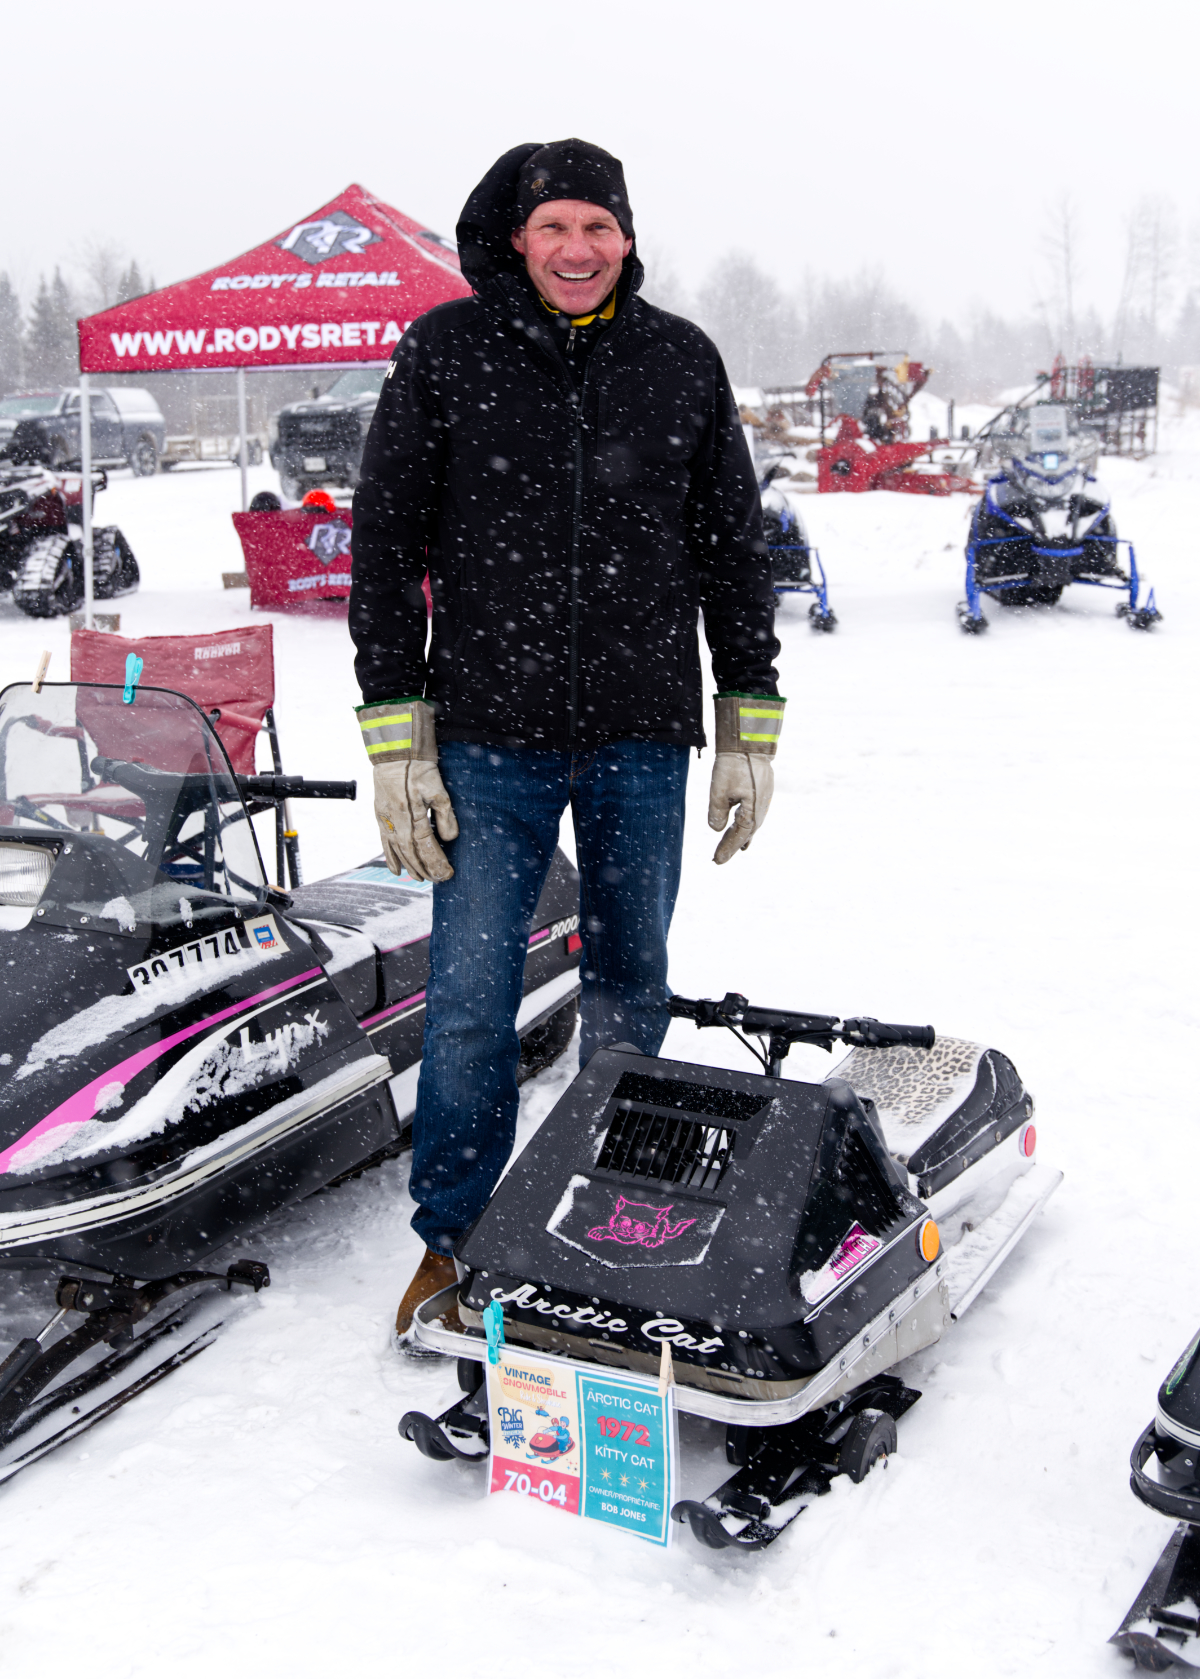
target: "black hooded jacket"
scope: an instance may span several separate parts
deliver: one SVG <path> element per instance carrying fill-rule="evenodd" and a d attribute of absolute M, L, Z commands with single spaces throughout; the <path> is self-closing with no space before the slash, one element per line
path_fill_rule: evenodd
<path fill-rule="evenodd" d="M 350 631 L 357 648 L 356 673 L 366 702 L 423 694 L 437 705 L 439 739 L 577 750 L 621 738 L 703 745 L 698 613 L 701 609 L 719 690 L 775 694 L 774 597 L 755 478 L 726 375 L 714 345 L 697 327 L 636 297 L 643 271 L 633 250 L 625 261 L 612 321 L 596 328 L 577 383 L 562 354 L 570 323 L 541 304 L 510 241 L 516 173 L 535 147 L 522 145 L 499 160 L 469 199 L 458 228 L 460 259 L 475 296 L 437 306 L 413 324 L 393 354 L 365 449 L 354 511 Z M 422 579 L 428 567 L 433 607 L 428 653 Z"/>

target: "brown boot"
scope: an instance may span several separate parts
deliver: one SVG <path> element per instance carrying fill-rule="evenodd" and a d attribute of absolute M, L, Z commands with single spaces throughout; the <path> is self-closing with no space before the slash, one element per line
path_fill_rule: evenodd
<path fill-rule="evenodd" d="M 399 1305 L 396 1320 L 396 1337 L 407 1343 L 412 1341 L 411 1331 L 413 1318 L 418 1307 L 435 1294 L 457 1283 L 457 1273 L 453 1258 L 449 1255 L 427 1249 Z M 453 1316 L 457 1318 L 456 1307 Z"/>

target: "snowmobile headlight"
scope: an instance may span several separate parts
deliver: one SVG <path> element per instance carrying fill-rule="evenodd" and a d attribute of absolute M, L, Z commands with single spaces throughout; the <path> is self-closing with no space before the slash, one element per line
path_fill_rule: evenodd
<path fill-rule="evenodd" d="M 0 904 L 18 907 L 33 907 L 38 903 L 47 886 L 55 859 L 54 853 L 47 847 L 14 843 L 0 844 Z"/>
<path fill-rule="evenodd" d="M 1043 464 L 1049 470 L 1057 470 L 1059 463 L 1059 456 L 1054 453 L 1048 453 L 1043 458 Z"/>

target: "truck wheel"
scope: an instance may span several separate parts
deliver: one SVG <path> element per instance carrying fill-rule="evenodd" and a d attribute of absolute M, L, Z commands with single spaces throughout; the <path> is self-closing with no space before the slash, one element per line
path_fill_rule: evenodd
<path fill-rule="evenodd" d="M 82 573 L 82 557 L 79 543 L 59 534 L 38 538 L 29 547 L 20 566 L 13 588 L 13 600 L 20 610 L 33 617 L 48 618 L 67 614 L 78 605 L 83 596 Z"/>
<path fill-rule="evenodd" d="M 129 456 L 129 464 L 135 476 L 151 476 L 156 473 L 158 465 L 158 454 L 152 437 L 146 435 L 139 439 Z"/>
<path fill-rule="evenodd" d="M 69 465 L 71 457 L 65 438 L 56 436 L 49 440 L 46 451 L 46 464 L 53 470 L 60 471 Z"/>
<path fill-rule="evenodd" d="M 310 486 L 306 480 L 299 478 L 295 478 L 280 474 L 281 491 L 284 501 L 300 502 Z"/>
<path fill-rule="evenodd" d="M 95 531 L 93 549 L 94 591 L 96 600 L 107 600 L 136 591 L 140 582 L 139 568 L 126 539 L 118 527 L 102 527 Z"/>
<path fill-rule="evenodd" d="M 247 453 L 248 465 L 257 466 L 262 465 L 263 453 L 261 441 L 257 439 L 253 439 L 248 442 Z"/>

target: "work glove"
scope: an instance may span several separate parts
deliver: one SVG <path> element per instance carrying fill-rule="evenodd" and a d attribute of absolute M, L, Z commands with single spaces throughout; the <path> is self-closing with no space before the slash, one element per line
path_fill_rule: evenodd
<path fill-rule="evenodd" d="M 433 708 L 417 697 L 376 703 L 356 708 L 374 778 L 374 807 L 386 864 L 397 875 L 404 869 L 416 880 L 448 881 L 455 872 L 434 834 L 429 812 L 433 810 L 439 837 L 448 843 L 459 835 L 458 823 L 438 769 Z"/>
<path fill-rule="evenodd" d="M 767 815 L 773 794 L 773 763 L 786 701 L 772 695 L 716 695 L 716 753 L 711 781 L 708 818 L 711 829 L 724 830 L 732 810 L 737 813 L 715 850 L 714 862 L 724 864 L 739 850 L 745 850 Z"/>

